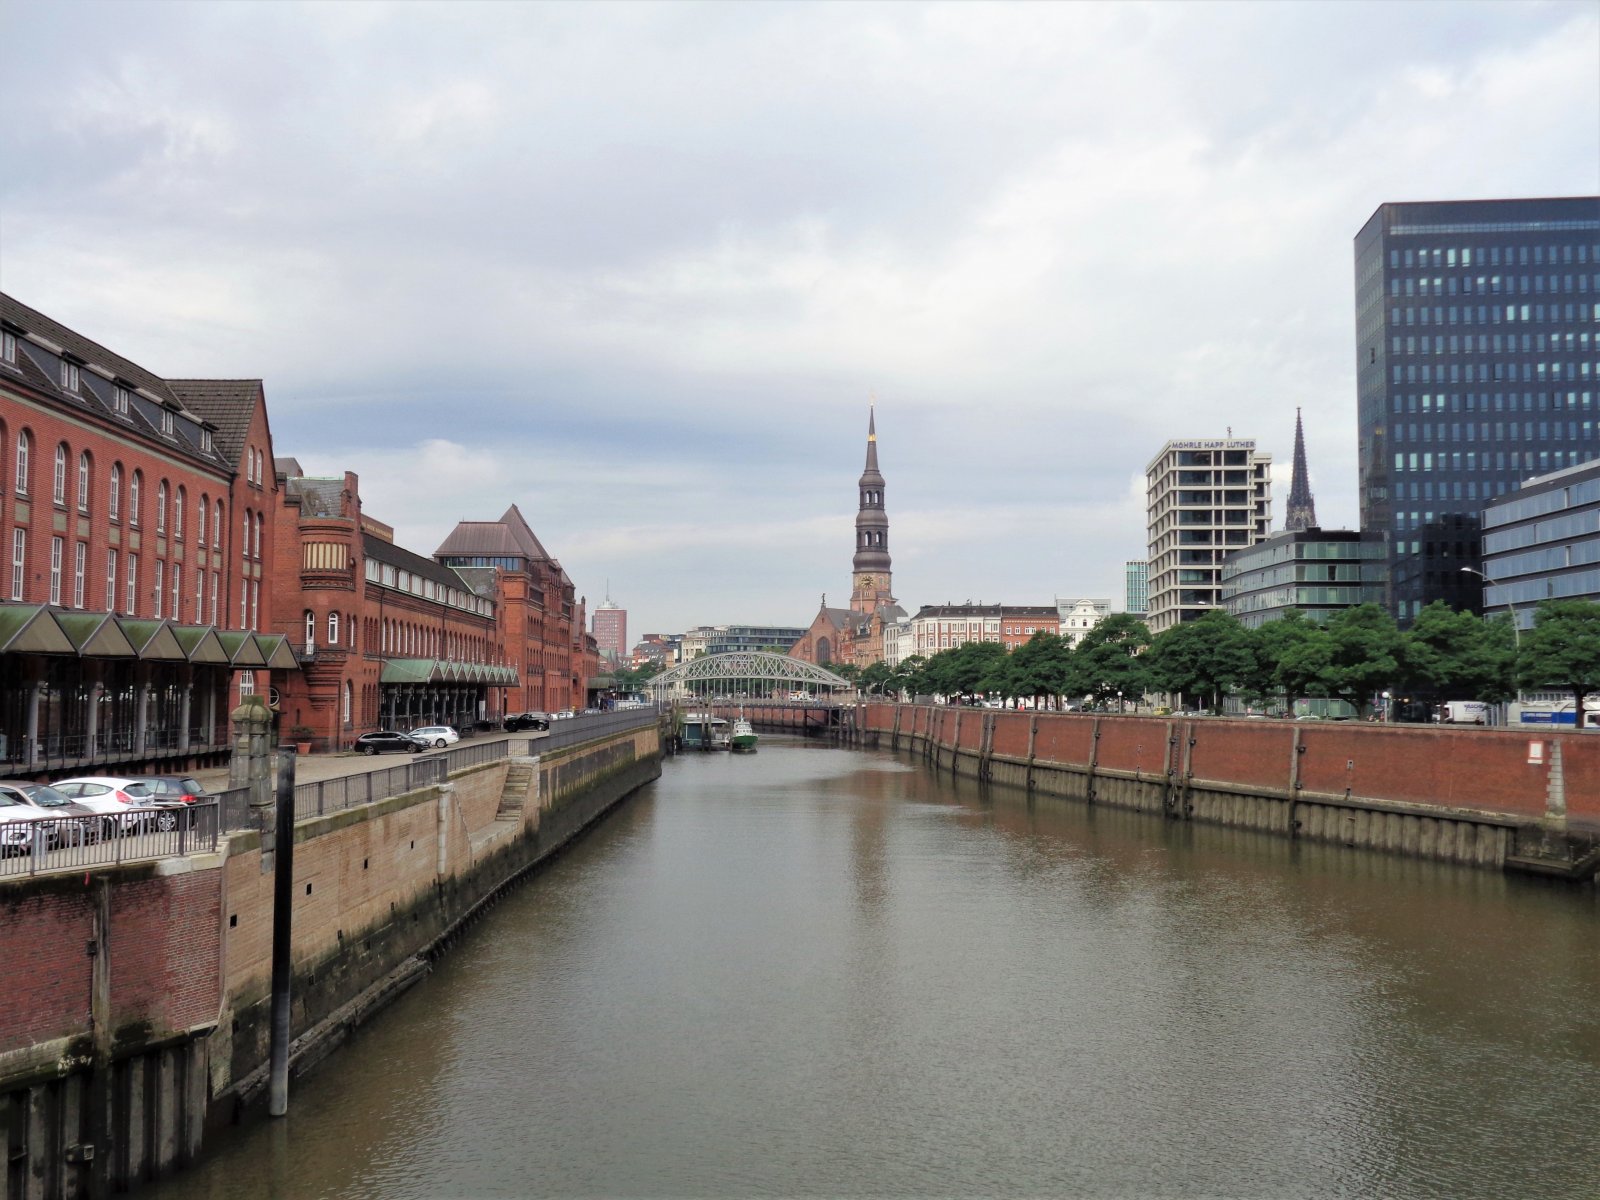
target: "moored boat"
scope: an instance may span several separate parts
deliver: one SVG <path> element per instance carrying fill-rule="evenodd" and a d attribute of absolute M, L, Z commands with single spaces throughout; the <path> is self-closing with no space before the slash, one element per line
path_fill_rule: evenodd
<path fill-rule="evenodd" d="M 731 749 L 737 751 L 754 751 L 757 747 L 758 736 L 751 723 L 741 715 L 733 724 L 730 739 Z"/>
<path fill-rule="evenodd" d="M 727 720 L 708 712 L 686 713 L 683 719 L 682 744 L 685 749 L 725 750 L 730 748 L 731 742 Z"/>

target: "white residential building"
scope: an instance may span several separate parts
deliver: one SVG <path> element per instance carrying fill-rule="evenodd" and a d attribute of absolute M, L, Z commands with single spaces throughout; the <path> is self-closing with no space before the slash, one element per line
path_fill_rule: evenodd
<path fill-rule="evenodd" d="M 1271 526 L 1270 454 L 1256 452 L 1254 439 L 1224 438 L 1168 441 L 1147 466 L 1148 626 L 1154 634 L 1221 606 L 1221 574 L 1224 555 L 1266 539 Z"/>
<path fill-rule="evenodd" d="M 1111 613 L 1110 599 L 1066 599 L 1058 597 L 1056 601 L 1059 623 L 1059 635 L 1075 648 L 1091 628 Z"/>

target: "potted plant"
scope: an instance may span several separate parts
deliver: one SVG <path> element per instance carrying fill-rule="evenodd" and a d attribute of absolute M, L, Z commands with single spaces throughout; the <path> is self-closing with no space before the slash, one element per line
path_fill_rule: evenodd
<path fill-rule="evenodd" d="M 292 727 L 289 732 L 289 740 L 296 744 L 297 753 L 304 755 L 311 751 L 311 743 L 316 731 L 311 727 L 303 724 Z"/>

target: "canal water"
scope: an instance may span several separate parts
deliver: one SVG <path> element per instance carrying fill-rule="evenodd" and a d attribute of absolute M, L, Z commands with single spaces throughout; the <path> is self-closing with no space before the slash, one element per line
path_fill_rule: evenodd
<path fill-rule="evenodd" d="M 292 1092 L 290 1118 L 233 1131 L 200 1166 L 154 1191 L 169 1198 L 644 1196 L 1593 1197 L 1600 1193 L 1600 918 L 1595 892 L 1153 818 L 954 781 L 904 757 L 767 737 L 755 756 L 686 755 L 564 857 L 504 900 L 430 976 Z"/>

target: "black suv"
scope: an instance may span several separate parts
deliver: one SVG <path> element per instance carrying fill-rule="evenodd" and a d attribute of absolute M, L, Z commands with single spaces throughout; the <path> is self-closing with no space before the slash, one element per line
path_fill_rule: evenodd
<path fill-rule="evenodd" d="M 370 755 L 392 750 L 416 753 L 424 749 L 423 743 L 407 734 L 396 731 L 377 731 L 361 735 L 353 742 L 352 750 L 363 754 Z"/>
<path fill-rule="evenodd" d="M 503 725 L 504 730 L 508 732 L 537 731 L 548 731 L 550 723 L 545 713 L 535 712 L 519 713 L 506 716 Z"/>

